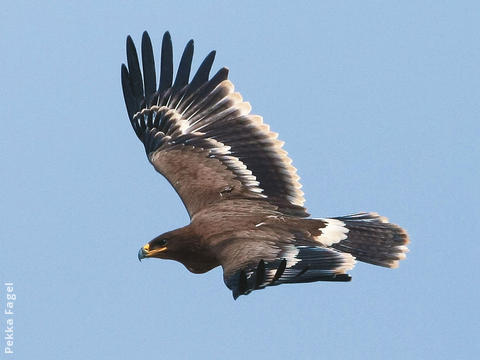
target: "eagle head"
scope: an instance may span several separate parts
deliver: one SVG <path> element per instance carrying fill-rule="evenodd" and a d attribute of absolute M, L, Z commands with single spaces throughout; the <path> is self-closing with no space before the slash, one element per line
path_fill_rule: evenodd
<path fill-rule="evenodd" d="M 147 257 L 151 257 L 164 258 L 165 253 L 168 249 L 168 239 L 164 237 L 159 236 L 143 246 L 138 253 L 138 258 L 141 262 L 141 260 Z"/>
<path fill-rule="evenodd" d="M 140 261 L 145 258 L 156 258 L 177 260 L 181 260 L 186 254 L 191 246 L 191 241 L 196 242 L 196 239 L 188 228 L 186 227 L 161 234 L 150 241 L 141 248 L 138 253 L 138 258 Z"/>

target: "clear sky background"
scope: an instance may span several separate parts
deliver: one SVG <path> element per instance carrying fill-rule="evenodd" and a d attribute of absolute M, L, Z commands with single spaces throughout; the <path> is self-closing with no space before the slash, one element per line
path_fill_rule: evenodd
<path fill-rule="evenodd" d="M 480 88 L 480 3 L 475 1 L 374 1 L 263 2 L 138 1 L 4 2 L 0 11 L 0 107 L 2 115 L 0 137 L 0 281 L 13 281 L 16 295 L 14 323 L 14 359 L 256 359 L 473 359 L 480 350 L 479 280 Z M 276 286 L 233 300 L 223 281 L 220 267 L 204 275 L 193 275 L 178 263 L 156 260 L 137 262 L 137 249 L 156 235 L 187 224 L 188 216 L 174 190 L 153 170 L 129 124 L 120 86 L 120 64 L 126 62 L 125 38 L 130 33 L 138 45 L 143 31 L 148 29 L 158 55 L 164 30 L 172 33 L 175 65 L 188 39 L 195 38 L 195 68 L 211 49 L 218 50 L 214 70 L 228 65 L 233 83 L 252 107 L 279 134 L 301 175 L 309 211 L 316 217 L 337 216 L 363 211 L 376 211 L 408 229 L 411 237 L 410 254 L 396 271 L 359 263 L 352 273 L 352 283 L 320 283 Z M 0 286 L 0 312 L 5 305 L 5 286 Z M 0 358 L 8 358 L 3 353 L 5 342 L 1 339 Z M 0 330 L 6 329 L 2 316 Z"/>

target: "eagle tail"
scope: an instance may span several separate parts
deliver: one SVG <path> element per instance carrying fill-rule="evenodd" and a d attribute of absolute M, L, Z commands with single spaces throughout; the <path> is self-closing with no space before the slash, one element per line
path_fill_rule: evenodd
<path fill-rule="evenodd" d="M 375 213 L 360 213 L 358 214 L 333 218 L 334 222 L 327 224 L 326 230 L 330 224 L 335 224 L 343 235 L 341 241 L 337 238 L 332 241 L 331 247 L 340 251 L 349 253 L 354 256 L 356 260 L 380 266 L 391 268 L 397 268 L 400 260 L 405 259 L 408 251 L 407 245 L 409 241 L 408 233 L 399 226 L 388 222 L 388 219 Z"/>

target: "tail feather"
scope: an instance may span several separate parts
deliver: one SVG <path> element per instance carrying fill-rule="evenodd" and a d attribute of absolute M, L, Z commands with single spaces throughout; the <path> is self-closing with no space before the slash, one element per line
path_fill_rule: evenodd
<path fill-rule="evenodd" d="M 400 260 L 405 259 L 408 251 L 407 245 L 409 241 L 408 233 L 399 226 L 388 222 L 388 219 L 375 213 L 361 213 L 357 214 L 332 218 L 343 223 L 345 237 L 340 241 L 334 243 L 330 246 L 340 251 L 350 253 L 359 261 L 390 268 L 397 268 Z"/>

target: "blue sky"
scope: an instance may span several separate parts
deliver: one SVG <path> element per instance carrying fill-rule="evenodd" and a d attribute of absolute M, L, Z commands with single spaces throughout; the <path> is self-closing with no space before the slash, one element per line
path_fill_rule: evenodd
<path fill-rule="evenodd" d="M 261 357 L 267 359 L 299 358 L 360 359 L 469 359 L 479 352 L 480 317 L 478 312 L 479 194 L 480 5 L 476 2 L 331 1 L 327 2 L 170 2 L 136 1 L 116 3 L 89 1 L 68 4 L 61 2 L 10 2 L 2 5 L 0 27 L 0 106 L 3 114 L 0 148 L 1 173 L 0 280 L 15 283 L 14 357 L 4 355 L 2 339 L 0 358 L 34 359 L 240 359 Z M 164 31 L 171 31 L 176 65 L 186 41 L 195 38 L 195 68 L 211 49 L 218 50 L 214 70 L 228 65 L 232 81 L 252 107 L 279 134 L 301 175 L 309 211 L 316 217 L 337 216 L 363 211 L 376 211 L 408 229 L 411 237 L 410 254 L 396 271 L 360 264 L 352 272 L 352 283 L 322 283 L 278 286 L 234 300 L 224 285 L 220 268 L 203 275 L 192 275 L 179 264 L 166 261 L 137 261 L 138 248 L 156 235 L 187 224 L 188 216 L 172 187 L 151 168 L 129 124 L 120 86 L 120 64 L 126 61 L 125 38 L 130 33 L 137 43 L 147 29 L 158 52 Z M 5 306 L 6 288 L 0 287 L 0 311 Z M 5 315 L 0 321 L 2 334 L 5 328 Z"/>

